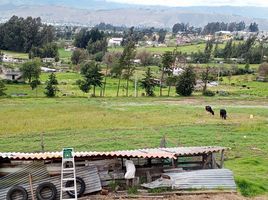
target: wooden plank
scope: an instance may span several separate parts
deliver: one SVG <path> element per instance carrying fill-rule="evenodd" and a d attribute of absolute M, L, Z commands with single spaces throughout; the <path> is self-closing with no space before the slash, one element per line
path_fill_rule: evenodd
<path fill-rule="evenodd" d="M 217 165 L 216 160 L 215 153 L 212 153 L 211 155 L 212 169 L 217 169 Z"/>
<path fill-rule="evenodd" d="M 222 150 L 221 153 L 220 166 L 220 168 L 223 168 L 224 164 L 224 150 Z"/>

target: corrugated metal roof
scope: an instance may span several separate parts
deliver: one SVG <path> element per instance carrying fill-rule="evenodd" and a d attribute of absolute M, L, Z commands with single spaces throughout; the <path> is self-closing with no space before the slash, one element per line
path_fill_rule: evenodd
<path fill-rule="evenodd" d="M 187 172 L 187 171 L 177 173 L 177 172 L 164 173 L 162 177 L 150 183 L 146 183 L 142 185 L 143 187 L 152 189 L 155 188 L 168 187 L 172 187 L 172 189 L 220 189 L 218 188 L 225 189 L 236 190 L 236 185 L 234 179 L 233 172 L 227 169 L 207 169 L 205 170 L 199 170 Z M 169 179 L 166 178 L 168 175 Z"/>
<path fill-rule="evenodd" d="M 122 151 L 100 152 L 93 151 L 91 152 L 75 152 L 75 158 L 102 157 L 121 157 L 152 158 L 172 158 L 176 159 L 177 156 L 189 156 L 205 154 L 217 152 L 228 149 L 224 147 L 176 147 L 172 148 L 160 148 L 144 149 L 130 150 Z M 56 159 L 62 157 L 62 152 L 54 152 L 34 153 L 30 153 L 11 152 L 7 153 L 0 153 L 0 158 L 4 158 L 24 160 L 35 160 Z"/>

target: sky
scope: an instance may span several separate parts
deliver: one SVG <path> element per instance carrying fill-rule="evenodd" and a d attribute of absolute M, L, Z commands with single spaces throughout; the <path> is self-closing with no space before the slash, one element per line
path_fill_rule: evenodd
<path fill-rule="evenodd" d="M 133 4 L 152 5 L 175 6 L 202 6 L 221 6 L 225 5 L 236 6 L 256 6 L 260 7 L 263 6 L 268 7 L 268 0 L 108 0 L 106 1 L 124 3 Z"/>

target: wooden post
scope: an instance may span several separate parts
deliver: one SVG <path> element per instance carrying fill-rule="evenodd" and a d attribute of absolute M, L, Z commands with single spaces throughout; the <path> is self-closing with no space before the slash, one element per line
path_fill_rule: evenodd
<path fill-rule="evenodd" d="M 122 170 L 124 169 L 124 162 L 123 158 L 121 158 Z"/>
<path fill-rule="evenodd" d="M 222 150 L 221 153 L 220 168 L 223 168 L 224 164 L 224 150 Z"/>
<path fill-rule="evenodd" d="M 43 133 L 40 134 L 41 144 L 40 142 L 41 148 L 41 152 L 44 152 L 44 140 Z"/>
<path fill-rule="evenodd" d="M 151 171 L 146 171 L 146 175 L 147 181 L 148 183 L 152 182 L 152 178 L 150 172 Z"/>
<path fill-rule="evenodd" d="M 29 174 L 29 183 L 31 192 L 32 200 L 35 200 L 34 195 L 33 187 L 32 180 L 32 176 L 33 175 Z"/>
<path fill-rule="evenodd" d="M 211 155 L 211 161 L 212 169 L 216 169 L 217 167 L 215 155 L 213 152 Z"/>
<path fill-rule="evenodd" d="M 151 167 L 152 167 L 152 159 L 150 158 L 148 158 L 148 166 Z"/>
<path fill-rule="evenodd" d="M 175 168 L 175 162 L 173 157 L 171 161 L 172 163 L 172 168 Z"/>

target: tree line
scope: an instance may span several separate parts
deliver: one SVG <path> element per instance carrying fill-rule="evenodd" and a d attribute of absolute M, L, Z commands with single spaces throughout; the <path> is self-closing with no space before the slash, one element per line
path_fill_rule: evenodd
<path fill-rule="evenodd" d="M 172 28 L 172 33 L 174 34 L 178 34 L 176 33 L 181 32 L 189 34 L 204 34 L 202 35 L 215 34 L 216 32 L 223 31 L 231 31 L 229 32 L 238 31 L 243 31 L 247 29 L 250 32 L 258 32 L 259 30 L 258 24 L 254 22 L 249 24 L 248 27 L 246 26 L 245 22 L 241 21 L 242 22 L 232 22 L 228 23 L 220 22 L 210 22 L 202 28 L 198 27 L 190 26 L 189 24 L 185 23 L 178 23 L 174 24 Z"/>
<path fill-rule="evenodd" d="M 224 47 L 225 48 L 219 48 L 219 44 L 218 42 L 214 40 L 210 40 L 206 42 L 206 45 L 204 51 L 202 51 L 196 52 L 191 54 L 191 61 L 194 63 L 207 63 L 213 58 L 222 58 L 226 60 L 224 61 L 230 62 L 234 58 L 238 60 L 241 59 L 240 63 L 259 64 L 266 60 L 265 59 L 265 55 L 268 55 L 268 48 L 264 46 L 264 42 L 259 42 L 257 41 L 255 36 L 253 36 L 248 38 L 245 42 L 241 42 L 237 43 L 232 40 L 227 41 Z"/>
<path fill-rule="evenodd" d="M 32 48 L 42 48 L 45 44 L 53 42 L 54 38 L 54 30 L 53 26 L 47 25 L 42 23 L 40 18 L 34 18 L 30 17 L 24 18 L 13 16 L 5 23 L 0 25 L 0 49 L 21 52 L 29 53 Z"/>

